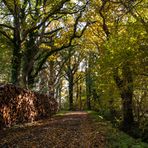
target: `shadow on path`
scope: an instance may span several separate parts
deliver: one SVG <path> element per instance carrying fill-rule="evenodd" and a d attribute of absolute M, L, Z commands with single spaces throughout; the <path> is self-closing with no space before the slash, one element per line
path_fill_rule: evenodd
<path fill-rule="evenodd" d="M 1 131 L 0 132 L 0 148 L 14 147 L 21 148 L 104 148 L 105 146 L 105 139 L 103 135 L 96 130 L 96 126 L 93 122 L 92 120 L 86 112 L 80 112 L 76 111 L 78 112 L 68 112 L 61 116 L 56 116 L 50 119 L 42 120 L 32 123 L 18 126 L 8 129 Z"/>

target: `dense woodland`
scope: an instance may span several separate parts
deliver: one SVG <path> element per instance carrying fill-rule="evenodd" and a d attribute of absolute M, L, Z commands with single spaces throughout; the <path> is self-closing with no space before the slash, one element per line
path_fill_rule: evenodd
<path fill-rule="evenodd" d="M 113 125 L 132 135 L 137 138 L 141 138 L 148 143 L 148 8 L 148 4 L 147 0 L 133 0 L 129 1 L 125 0 L 0 0 L 0 83 L 10 83 L 23 88 L 49 95 L 57 100 L 59 110 L 65 109 L 70 110 L 94 110 L 107 120 L 111 121 Z"/>

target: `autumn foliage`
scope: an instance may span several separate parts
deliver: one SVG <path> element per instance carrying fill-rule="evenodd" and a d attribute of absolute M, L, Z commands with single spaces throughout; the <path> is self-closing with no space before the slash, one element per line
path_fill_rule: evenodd
<path fill-rule="evenodd" d="M 30 91 L 31 90 L 23 89 L 21 88 L 11 84 L 1 84 L 0 87 L 0 128 L 14 125 L 15 124 L 27 122 L 31 122 L 42 118 L 50 116 L 56 112 L 57 110 L 57 103 L 55 99 L 49 96 Z"/>

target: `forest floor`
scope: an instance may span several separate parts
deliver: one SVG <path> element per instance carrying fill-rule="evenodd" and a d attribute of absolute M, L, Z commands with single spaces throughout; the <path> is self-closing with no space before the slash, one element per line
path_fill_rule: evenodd
<path fill-rule="evenodd" d="M 104 148 L 105 146 L 105 138 L 103 133 L 96 131 L 97 125 L 92 124 L 92 120 L 86 112 L 69 112 L 62 115 L 58 115 L 52 118 L 35 122 L 31 124 L 28 124 L 23 126 L 19 126 L 8 129 L 5 130 L 0 133 L 0 147 L 4 147 L 4 148 L 8 147 L 29 148 L 29 147 L 36 148 L 89 148 L 99 148 Z"/>
<path fill-rule="evenodd" d="M 123 145 L 124 148 L 128 148 L 129 144 L 128 146 L 124 145 L 123 144 L 126 143 L 121 141 L 117 143 L 112 143 L 116 145 L 112 145 L 110 142 L 110 146 L 108 142 L 116 141 L 117 137 L 119 137 L 117 133 L 113 134 L 114 136 L 110 137 L 110 138 L 106 136 L 108 132 L 110 136 L 114 131 L 113 130 L 109 131 L 108 124 L 108 123 L 100 120 L 100 121 L 97 120 L 92 116 L 86 112 L 80 112 L 76 111 L 78 112 L 68 112 L 61 114 L 59 114 L 51 118 L 30 123 L 22 125 L 18 125 L 11 128 L 0 131 L 0 148 L 12 148 L 10 147 L 17 148 L 113 148 L 122 148 L 122 144 Z M 125 141 L 125 138 L 120 139 Z M 137 143 L 137 146 L 139 146 L 139 143 Z M 142 148 L 146 146 L 143 146 L 139 148 Z M 127 138 L 128 140 L 131 138 Z M 133 139 L 132 141 L 131 143 L 133 143 Z M 130 144 L 128 141 L 126 142 Z M 130 145 L 132 148 L 132 144 Z M 121 145 L 118 144 L 120 143 Z"/>

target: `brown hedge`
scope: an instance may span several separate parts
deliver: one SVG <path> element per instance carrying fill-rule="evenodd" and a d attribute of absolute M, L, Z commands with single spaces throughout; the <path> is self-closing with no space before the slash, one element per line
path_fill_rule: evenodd
<path fill-rule="evenodd" d="M 18 87 L 12 84 L 0 84 L 0 128 L 4 127 L 8 127 L 19 123 L 32 122 L 35 120 L 41 119 L 45 117 L 48 117 L 57 112 L 57 103 L 55 99 L 43 94 L 40 94 L 36 92 L 33 92 L 29 90 Z"/>

